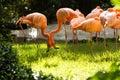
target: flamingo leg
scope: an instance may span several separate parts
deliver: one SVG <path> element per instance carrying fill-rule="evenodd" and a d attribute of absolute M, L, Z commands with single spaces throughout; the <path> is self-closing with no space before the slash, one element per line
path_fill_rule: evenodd
<path fill-rule="evenodd" d="M 96 44 L 98 44 L 98 33 L 96 31 Z"/>
<path fill-rule="evenodd" d="M 116 48 L 117 50 L 117 45 L 118 45 L 117 41 L 118 35 L 118 29 L 115 29 L 115 34 L 116 44 Z"/>
<path fill-rule="evenodd" d="M 114 38 L 116 38 L 116 30 L 114 28 Z"/>
<path fill-rule="evenodd" d="M 104 45 L 106 51 L 106 32 L 104 27 Z"/>
<path fill-rule="evenodd" d="M 77 30 L 76 31 L 72 31 L 73 35 L 73 43 L 78 43 L 78 41 Z"/>
<path fill-rule="evenodd" d="M 75 43 L 75 35 L 74 31 L 72 31 L 73 35 L 73 43 Z"/>
<path fill-rule="evenodd" d="M 26 37 L 26 35 L 20 22 L 19 25 L 20 26 L 24 36 L 24 43 L 26 40 L 25 35 Z"/>
<path fill-rule="evenodd" d="M 78 43 L 78 39 L 77 30 L 76 31 L 76 41 L 75 39 L 76 43 Z"/>
<path fill-rule="evenodd" d="M 67 36 L 67 34 L 65 22 L 64 21 L 64 25 L 65 37 L 66 45 L 68 43 Z"/>
<path fill-rule="evenodd" d="M 75 32 L 76 31 L 72 30 L 73 38 L 73 43 L 75 43 Z"/>
<path fill-rule="evenodd" d="M 90 33 L 90 44 L 91 54 L 91 56 L 93 52 L 92 49 L 92 33 Z"/>
<path fill-rule="evenodd" d="M 36 39 L 37 49 L 38 47 L 38 43 L 39 45 L 38 40 L 38 28 L 37 31 L 37 35 Z"/>

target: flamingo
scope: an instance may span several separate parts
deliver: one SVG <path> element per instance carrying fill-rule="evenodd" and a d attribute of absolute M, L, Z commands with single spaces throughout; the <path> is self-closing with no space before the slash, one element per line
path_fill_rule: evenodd
<path fill-rule="evenodd" d="M 41 13 L 35 12 L 33 13 L 31 13 L 25 16 L 19 18 L 19 21 L 18 19 L 17 24 L 20 24 L 21 29 L 22 28 L 23 31 L 22 25 L 21 27 L 21 24 L 27 24 L 31 26 L 32 27 L 36 28 L 41 29 L 41 33 L 44 37 L 48 38 L 47 47 L 47 51 L 48 53 L 49 49 L 52 45 L 51 42 L 52 44 L 50 36 L 48 36 L 50 35 L 46 33 L 47 23 L 47 19 L 45 15 Z M 53 47 L 56 49 L 58 48 L 54 45 Z M 25 36 L 25 33 L 24 34 Z"/>
<path fill-rule="evenodd" d="M 52 37 L 53 35 L 59 32 L 62 28 L 62 24 L 64 23 L 65 39 L 67 45 L 68 41 L 67 43 L 67 35 L 65 23 L 68 22 L 69 22 L 74 18 L 76 18 L 80 16 L 78 15 L 82 12 L 79 12 L 78 8 L 75 12 L 73 9 L 69 8 L 59 8 L 61 9 L 57 10 L 56 15 L 58 24 L 58 28 L 56 30 L 52 30 L 49 35 L 51 36 L 50 39 L 51 37 L 52 45 L 55 45 L 55 43 Z"/>
<path fill-rule="evenodd" d="M 104 10 L 99 7 L 101 6 L 96 6 L 96 8 L 91 11 L 86 17 L 86 19 L 93 18 L 101 16 L 100 15 L 103 11 Z"/>
<path fill-rule="evenodd" d="M 113 8 L 108 8 L 108 10 L 103 12 L 103 13 L 100 14 L 100 18 L 101 22 L 104 26 L 104 45 L 106 50 L 106 42 L 105 38 L 106 38 L 105 32 L 105 28 L 108 27 L 113 27 L 111 26 L 115 25 L 117 18 L 116 14 L 116 10 Z"/>
<path fill-rule="evenodd" d="M 100 15 L 104 10 L 99 7 L 101 6 L 96 6 L 96 8 L 91 11 L 86 17 L 86 19 L 95 18 L 95 17 L 99 17 Z M 96 42 L 98 42 L 97 32 L 96 35 Z"/>
<path fill-rule="evenodd" d="M 70 22 L 70 28 L 77 26 L 83 21 L 85 20 L 85 18 L 84 14 L 81 14 L 81 16 L 80 14 L 78 18 L 73 18 Z M 77 30 L 75 33 L 75 31 L 73 32 L 72 30 L 73 38 L 73 42 L 76 43 L 78 42 Z"/>
<path fill-rule="evenodd" d="M 118 10 L 114 8 L 113 9 L 116 13 L 116 17 L 115 15 L 116 19 L 115 17 L 115 22 L 111 27 L 113 30 L 114 28 L 114 34 L 116 41 L 116 50 L 117 48 L 117 42 L 118 34 L 118 30 L 120 27 L 120 10 Z"/>
<path fill-rule="evenodd" d="M 77 26 L 71 26 L 71 27 L 74 33 L 75 30 L 82 30 L 90 33 L 90 41 L 91 53 L 92 51 L 92 33 L 95 32 L 100 32 L 103 26 L 101 23 L 100 19 L 98 18 L 100 17 L 94 17 L 96 18 L 91 18 L 83 21 Z"/>
<path fill-rule="evenodd" d="M 103 27 L 107 27 L 105 26 L 110 27 L 115 24 L 116 20 L 115 22 L 116 18 L 117 20 L 116 13 L 115 9 L 111 8 L 108 8 L 108 10 L 103 12 L 103 13 L 100 14 L 100 18 L 103 25 L 106 25 Z"/>
<path fill-rule="evenodd" d="M 116 23 L 111 28 L 113 28 L 115 30 L 116 48 L 117 49 L 117 38 L 118 38 L 118 30 L 120 28 L 120 17 L 119 17 L 116 19 Z M 120 16 L 120 15 L 119 15 Z"/>

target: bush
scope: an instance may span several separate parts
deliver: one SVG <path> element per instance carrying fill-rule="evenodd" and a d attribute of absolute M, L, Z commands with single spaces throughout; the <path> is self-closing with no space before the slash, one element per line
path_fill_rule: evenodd
<path fill-rule="evenodd" d="M 22 64 L 18 63 L 18 56 L 15 50 L 12 50 L 12 48 L 10 44 L 5 42 L 0 42 L 0 80 L 34 80 L 33 76 L 32 75 L 32 70 L 26 67 Z"/>
<path fill-rule="evenodd" d="M 12 49 L 11 44 L 7 42 L 0 42 L 0 80 L 63 80 L 63 78 L 54 77 L 52 74 L 48 75 L 46 75 L 41 72 L 38 74 L 33 73 L 31 69 L 18 62 L 18 58 L 17 51 Z"/>

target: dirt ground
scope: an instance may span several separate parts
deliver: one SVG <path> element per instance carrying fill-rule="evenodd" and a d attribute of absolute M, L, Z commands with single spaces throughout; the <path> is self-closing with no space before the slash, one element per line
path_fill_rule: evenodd
<path fill-rule="evenodd" d="M 40 39 L 46 39 L 43 35 L 42 37 L 40 30 L 39 30 L 32 28 L 33 29 L 30 28 L 25 30 L 24 30 L 26 34 L 26 37 L 32 39 L 32 38 L 36 38 L 37 31 L 38 31 L 38 35 Z M 89 33 L 79 30 L 78 32 L 77 30 L 78 35 L 78 39 L 81 40 L 85 39 L 89 39 L 90 36 Z M 65 40 L 64 32 L 65 34 L 64 29 L 63 27 L 62 30 L 54 35 L 54 39 L 57 40 Z M 106 28 L 106 37 L 109 38 L 113 38 L 114 37 L 114 33 L 113 35 L 114 31 L 114 30 L 110 28 Z M 11 30 L 11 33 L 14 35 L 16 35 L 16 37 L 24 37 L 24 36 L 21 30 Z M 55 24 L 49 24 L 47 28 L 47 31 L 46 32 L 48 33 L 53 30 L 57 29 L 57 23 Z M 69 27 L 69 24 L 66 25 L 67 29 L 68 40 L 72 40 L 73 38 L 73 36 Z M 98 37 L 103 38 L 104 37 L 103 28 L 101 32 L 100 31 L 100 36 Z M 93 33 L 93 38 L 95 35 L 95 33 Z M 120 30 L 119 33 L 120 35 Z"/>

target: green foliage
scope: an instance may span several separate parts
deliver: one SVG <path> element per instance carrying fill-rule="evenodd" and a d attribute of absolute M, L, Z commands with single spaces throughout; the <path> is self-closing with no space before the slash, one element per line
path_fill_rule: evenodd
<path fill-rule="evenodd" d="M 111 0 L 111 3 L 116 7 L 114 8 L 120 9 L 120 0 Z"/>
<path fill-rule="evenodd" d="M 0 41 L 4 40 L 3 39 L 3 35 L 1 33 L 0 35 Z"/>
<path fill-rule="evenodd" d="M 29 68 L 25 66 L 18 61 L 18 53 L 17 55 L 16 50 L 13 50 L 10 43 L 2 42 L 0 42 L 0 80 L 37 80 L 35 79 L 42 80 L 63 80 L 62 78 L 54 77 L 52 74 L 46 75 L 42 72 L 39 72 L 38 76 L 36 76 L 36 74 L 32 72 L 33 71 Z"/>
<path fill-rule="evenodd" d="M 110 71 L 109 72 L 103 71 L 99 71 L 93 76 L 88 78 L 87 80 L 120 80 L 120 63 L 113 63 L 110 67 Z"/>
<path fill-rule="evenodd" d="M 115 5 L 120 5 L 120 1 L 118 0 L 111 0 L 111 2 Z"/>
<path fill-rule="evenodd" d="M 0 32 L 0 41 L 6 41 L 11 42 L 14 38 L 16 36 L 12 36 L 10 33 L 6 34 L 8 33 L 3 34 L 5 33 L 1 34 Z"/>
<path fill-rule="evenodd" d="M 113 7 L 113 6 L 110 1 L 111 0 L 100 0 L 100 5 L 102 9 L 106 10 L 111 7 Z"/>
<path fill-rule="evenodd" d="M 11 44 L 4 42 L 0 42 L 0 80 L 31 80 L 35 79 L 33 78 L 31 69 L 26 67 L 22 64 L 18 63 L 18 56 L 15 50 L 12 50 Z"/>
<path fill-rule="evenodd" d="M 14 24 L 14 25 L 11 25 L 12 26 L 16 27 L 15 26 L 15 18 L 17 17 L 16 13 L 17 13 L 15 10 L 15 2 L 18 0 L 0 0 L 0 12 L 1 10 L 0 15 L 0 34 L 2 38 L 3 41 L 10 41 L 11 39 L 10 35 L 10 31 L 11 27 L 10 26 L 10 24 Z"/>

